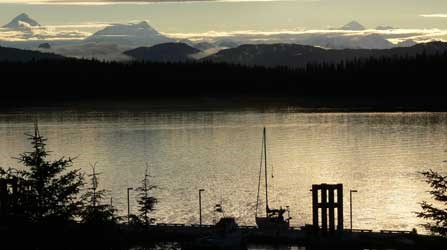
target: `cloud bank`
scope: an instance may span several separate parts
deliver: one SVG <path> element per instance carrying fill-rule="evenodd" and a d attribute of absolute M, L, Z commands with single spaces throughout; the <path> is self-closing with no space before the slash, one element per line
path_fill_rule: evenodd
<path fill-rule="evenodd" d="M 200 33 L 161 33 L 166 36 L 179 40 L 186 39 L 196 42 L 214 42 L 218 40 L 227 39 L 238 41 L 241 43 L 301 43 L 318 39 L 323 39 L 321 42 L 324 43 L 324 39 L 337 39 L 341 43 L 346 40 L 352 41 L 357 39 L 361 39 L 366 37 L 379 39 L 379 36 L 394 44 L 408 40 L 412 40 L 416 42 L 426 42 L 434 40 L 447 40 L 447 30 L 435 29 L 401 29 L 379 30 L 371 29 L 359 31 L 353 31 L 326 29 L 318 30 L 306 30 L 289 30 L 267 31 L 248 30 L 236 31 L 211 31 Z M 101 29 L 111 25 L 104 23 L 85 23 L 83 24 L 56 25 L 37 27 L 26 27 L 26 24 L 22 29 L 14 30 L 0 28 L 0 41 L 30 41 L 43 40 L 47 41 L 62 40 L 82 40 L 93 34 L 82 29 Z"/>
<path fill-rule="evenodd" d="M 334 29 L 313 29 L 309 30 L 303 29 L 268 31 L 251 30 L 233 31 L 211 31 L 199 33 L 165 33 L 156 31 L 146 23 L 136 24 L 87 23 L 43 26 L 32 26 L 25 23 L 18 25 L 18 28 L 0 28 L 0 41 L 5 44 L 18 43 L 30 46 L 40 42 L 52 42 L 60 46 L 61 40 L 66 46 L 68 41 L 74 41 L 78 44 L 95 42 L 100 43 L 119 44 L 127 46 L 149 46 L 149 41 L 157 36 L 168 37 L 164 40 L 180 41 L 190 43 L 208 42 L 220 48 L 237 46 L 241 44 L 251 44 L 292 43 L 334 49 L 356 48 L 363 49 L 385 49 L 397 46 L 410 46 L 416 43 L 429 42 L 435 40 L 447 41 L 447 30 L 437 29 L 398 29 L 390 27 L 381 27 L 377 29 L 347 30 L 342 28 Z M 90 39 L 94 31 L 101 30 L 107 27 L 108 31 L 115 30 L 107 36 L 101 36 L 100 40 Z M 108 51 L 114 50 L 118 51 L 121 49 L 112 48 L 108 44 Z M 70 48 L 78 53 L 81 48 Z M 117 42 L 118 33 L 120 38 L 124 43 Z M 97 54 L 94 48 L 89 54 Z M 158 40 L 155 44 L 163 42 Z"/>
<path fill-rule="evenodd" d="M 422 17 L 431 18 L 447 18 L 447 14 L 421 14 L 420 16 Z"/>
<path fill-rule="evenodd" d="M 379 30 L 372 29 L 360 31 L 330 30 L 290 30 L 270 31 L 266 32 L 249 30 L 245 31 L 234 31 L 230 32 L 212 31 L 201 33 L 164 33 L 165 35 L 179 39 L 189 39 L 198 42 L 222 39 L 231 39 L 240 40 L 246 42 L 254 42 L 258 43 L 262 42 L 271 43 L 279 43 L 283 42 L 296 43 L 302 42 L 311 39 L 325 38 L 330 39 L 343 39 L 341 38 L 352 39 L 366 37 L 373 37 L 378 35 L 395 44 L 408 40 L 412 40 L 416 42 L 426 42 L 436 40 L 447 40 L 447 30 L 433 29 L 401 29 Z"/>
<path fill-rule="evenodd" d="M 124 4 L 129 5 L 129 4 L 136 5 L 141 5 L 159 3 L 176 3 L 180 2 L 182 3 L 205 2 L 270 2 L 287 1 L 304 2 L 302 3 L 311 2 L 319 2 L 322 0 L 36 0 L 28 1 L 10 0 L 3 3 L 20 3 L 34 5 L 97 5 L 120 5 Z"/>
<path fill-rule="evenodd" d="M 18 30 L 13 30 L 2 28 L 0 28 L 0 41 L 7 41 L 11 42 L 15 41 L 20 42 L 33 41 L 37 41 L 41 40 L 43 41 L 66 40 L 82 40 L 86 37 L 92 33 L 75 30 L 55 30 L 48 28 L 42 27 L 25 28 Z"/>
<path fill-rule="evenodd" d="M 82 40 L 91 35 L 92 33 L 84 30 L 89 29 L 95 30 L 104 28 L 112 24 L 104 23 L 93 23 L 71 24 L 59 25 L 37 26 L 32 26 L 24 22 L 20 22 L 21 26 L 21 29 L 16 29 L 0 28 L 0 41 L 18 41 L 22 42 L 31 41 L 43 40 L 47 41 L 62 40 Z"/>

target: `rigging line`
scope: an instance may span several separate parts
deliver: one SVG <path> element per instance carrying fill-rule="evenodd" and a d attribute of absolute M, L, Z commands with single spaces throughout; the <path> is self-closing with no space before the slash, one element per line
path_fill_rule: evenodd
<path fill-rule="evenodd" d="M 264 145 L 264 138 L 262 138 L 261 152 L 261 156 L 259 172 L 258 182 L 257 197 L 256 206 L 256 210 L 255 217 L 257 217 L 259 203 L 260 193 L 261 180 L 262 170 L 263 157 Z"/>
<path fill-rule="evenodd" d="M 264 137 L 264 158 L 265 176 L 265 194 L 266 212 L 266 216 L 268 216 L 269 212 L 268 195 L 268 186 L 267 161 L 267 142 L 266 129 L 265 126 L 263 131 Z"/>
<path fill-rule="evenodd" d="M 271 169 L 272 170 L 271 173 L 271 177 L 273 180 L 274 176 L 274 162 L 271 152 L 269 152 L 270 154 Z"/>

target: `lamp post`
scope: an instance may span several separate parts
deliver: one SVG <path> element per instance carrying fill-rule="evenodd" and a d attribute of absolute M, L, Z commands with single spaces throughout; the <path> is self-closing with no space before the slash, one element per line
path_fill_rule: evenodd
<path fill-rule="evenodd" d="M 352 219 L 353 221 L 352 216 L 352 193 L 356 193 L 359 191 L 355 190 L 350 190 L 350 229 L 352 233 L 353 226 Z"/>
<path fill-rule="evenodd" d="M 113 212 L 114 214 L 113 210 L 114 212 L 113 207 L 113 197 L 110 197 L 110 207 L 112 212 L 112 216 L 113 216 Z"/>
<path fill-rule="evenodd" d="M 128 221 L 128 225 L 130 221 L 130 194 L 129 196 L 130 190 L 132 190 L 134 189 L 130 187 L 130 189 L 128 186 L 127 191 L 127 200 L 128 210 L 128 214 L 127 212 L 128 218 L 127 217 Z"/>
<path fill-rule="evenodd" d="M 201 193 L 206 190 L 202 189 L 199 189 L 199 225 L 202 226 L 202 210 L 201 197 Z"/>

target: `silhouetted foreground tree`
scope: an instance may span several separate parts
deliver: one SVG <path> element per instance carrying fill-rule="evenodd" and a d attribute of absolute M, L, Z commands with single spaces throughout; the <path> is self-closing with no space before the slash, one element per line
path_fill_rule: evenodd
<path fill-rule="evenodd" d="M 429 193 L 431 194 L 434 200 L 444 206 L 442 209 L 432 204 L 425 201 L 422 202 L 421 205 L 423 211 L 417 213 L 417 216 L 432 221 L 423 225 L 426 229 L 431 231 L 432 233 L 437 234 L 444 236 L 447 236 L 447 176 L 443 176 L 440 174 L 432 170 L 431 170 L 420 173 L 426 177 L 426 181 L 432 189 Z"/>
<path fill-rule="evenodd" d="M 72 169 L 73 159 L 63 157 L 55 161 L 48 160 L 49 152 L 46 148 L 47 139 L 40 135 L 38 128 L 36 123 L 34 134 L 28 136 L 32 146 L 33 150 L 19 155 L 18 160 L 24 167 L 23 171 L 11 168 L 5 170 L 0 167 L 0 249 L 127 249 L 133 244 L 143 244 L 150 243 L 152 238 L 148 236 L 145 227 L 155 220 L 149 216 L 157 201 L 149 192 L 156 187 L 149 184 L 147 169 L 141 187 L 137 189 L 140 193 L 138 201 L 140 207 L 138 216 L 134 216 L 137 227 L 122 227 L 112 205 L 103 202 L 107 191 L 99 188 L 99 180 L 95 165 L 92 166 L 92 172 L 89 176 L 90 184 L 85 194 L 79 197 L 81 189 L 85 184 L 83 175 L 79 169 Z"/>
<path fill-rule="evenodd" d="M 19 162 L 25 166 L 25 170 L 16 171 L 10 170 L 7 172 L 8 178 L 17 180 L 14 185 L 14 189 L 15 202 L 11 203 L 10 211 L 13 214 L 27 218 L 31 222 L 69 221 L 74 219 L 79 213 L 81 204 L 77 197 L 84 182 L 84 178 L 79 169 L 69 169 L 72 167 L 73 159 L 63 157 L 54 161 L 46 160 L 50 153 L 46 149 L 46 139 L 40 135 L 38 128 L 36 123 L 34 134 L 28 136 L 34 151 L 23 153 L 17 158 Z"/>
<path fill-rule="evenodd" d="M 0 171 L 0 195 L 1 199 L 0 214 L 0 234 L 2 235 L 1 248 L 10 249 L 69 249 L 68 242 L 72 241 L 79 233 L 76 220 L 81 213 L 82 203 L 78 196 L 84 183 L 84 177 L 79 169 L 73 169 L 73 159 L 63 157 L 56 160 L 48 160 L 49 152 L 46 147 L 47 139 L 40 135 L 38 128 L 36 123 L 33 134 L 27 135 L 32 147 L 31 151 L 20 154 L 17 159 L 23 166 L 22 170 L 10 169 Z"/>
<path fill-rule="evenodd" d="M 137 196 L 138 210 L 138 214 L 129 214 L 129 221 L 130 225 L 136 228 L 144 230 L 146 227 L 155 222 L 155 218 L 150 218 L 150 213 L 154 211 L 154 208 L 158 200 L 154 197 L 150 195 L 150 191 L 156 188 L 156 186 L 149 183 L 148 165 L 147 164 L 144 177 L 142 180 L 140 186 L 135 190 L 138 192 Z"/>
<path fill-rule="evenodd" d="M 148 173 L 148 165 L 146 165 L 146 168 L 144 178 L 141 182 L 141 186 L 137 188 L 138 196 L 139 213 L 138 215 L 144 226 L 147 226 L 155 221 L 155 219 L 154 218 L 150 218 L 149 215 L 154 209 L 155 204 L 157 203 L 157 199 L 155 197 L 151 196 L 150 195 L 150 191 L 157 187 L 156 186 L 149 183 L 149 179 L 150 175 Z"/>
<path fill-rule="evenodd" d="M 112 205 L 105 202 L 105 196 L 108 192 L 104 189 L 98 189 L 99 183 L 99 174 L 96 170 L 96 164 L 91 166 L 93 173 L 89 174 L 90 180 L 90 184 L 86 193 L 82 195 L 83 206 L 80 213 L 81 222 L 79 235 L 83 242 L 88 244 L 82 246 L 83 248 L 88 247 L 92 249 L 112 249 L 120 247 L 122 235 L 120 233 L 118 223 L 119 219 L 116 215 L 116 211 Z"/>
<path fill-rule="evenodd" d="M 104 204 L 103 200 L 107 191 L 104 189 L 98 190 L 99 180 L 98 175 L 100 174 L 96 172 L 96 164 L 91 166 L 92 168 L 92 174 L 88 175 L 90 176 L 91 185 L 87 192 L 82 196 L 83 203 L 83 207 L 80 214 L 82 220 L 81 222 L 85 224 L 102 225 L 116 224 L 118 222 L 118 218 L 115 215 L 116 211 L 111 204 Z"/>

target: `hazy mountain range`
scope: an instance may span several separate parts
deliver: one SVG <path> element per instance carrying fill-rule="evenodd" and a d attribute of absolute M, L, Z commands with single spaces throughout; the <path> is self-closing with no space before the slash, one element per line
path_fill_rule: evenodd
<path fill-rule="evenodd" d="M 161 61 L 172 60 L 183 60 L 187 58 L 201 59 L 205 57 L 210 60 L 217 61 L 227 61 L 250 64 L 264 60 L 259 59 L 267 55 L 272 58 L 276 58 L 270 64 L 276 65 L 275 61 L 288 63 L 292 60 L 298 64 L 304 63 L 303 59 L 298 59 L 301 54 L 314 58 L 320 53 L 325 55 L 325 60 L 334 60 L 342 55 L 351 54 L 381 54 L 365 51 L 370 49 L 379 50 L 385 50 L 400 47 L 410 47 L 418 44 L 410 39 L 402 39 L 402 34 L 394 34 L 389 32 L 394 27 L 386 26 L 377 27 L 375 31 L 385 31 L 385 33 L 375 33 L 356 21 L 351 22 L 341 27 L 325 31 L 286 33 L 276 33 L 266 34 L 262 33 L 230 34 L 206 40 L 195 39 L 194 42 L 188 39 L 171 37 L 156 30 L 145 21 L 137 23 L 123 24 L 112 24 L 88 36 L 74 32 L 65 32 L 53 33 L 26 14 L 21 14 L 0 29 L 0 33 L 14 35 L 21 39 L 11 40 L 3 40 L 0 34 L 0 45 L 4 46 L 36 50 L 58 54 L 69 57 L 84 58 L 94 58 L 104 60 L 129 60 L 133 59 Z M 331 52 L 335 56 L 328 56 L 324 49 L 351 49 L 351 51 Z M 389 39 L 398 39 L 402 41 L 398 43 L 392 43 Z M 244 53 L 248 53 L 246 57 L 236 58 Z M 166 43 L 171 44 L 156 47 L 152 46 Z M 309 46 L 321 48 L 309 49 Z M 182 45 L 172 45 L 181 42 Z M 280 60 L 280 56 L 287 59 Z M 262 65 L 269 64 L 262 61 Z"/>
<path fill-rule="evenodd" d="M 382 50 L 354 49 L 334 50 L 323 49 L 316 47 L 293 44 L 250 45 L 244 45 L 234 48 L 221 51 L 201 60 L 223 63 L 227 63 L 247 65 L 274 66 L 282 66 L 303 67 L 310 63 L 336 63 L 358 59 L 374 57 L 414 56 L 420 54 L 434 54 L 447 52 L 447 43 L 439 42 L 433 42 L 431 43 L 415 45 L 411 47 L 386 49 Z"/>
<path fill-rule="evenodd" d="M 224 49 L 212 55 L 199 58 L 195 56 L 204 52 L 183 43 L 170 43 L 158 44 L 151 47 L 140 47 L 122 52 L 122 56 L 127 56 L 129 60 L 153 62 L 183 62 L 190 61 L 223 63 L 254 66 L 260 66 L 273 67 L 277 66 L 298 67 L 304 67 L 309 64 L 333 63 L 337 63 L 361 59 L 372 58 L 401 57 L 414 56 L 422 54 L 430 55 L 443 53 L 447 53 L 447 43 L 439 42 L 431 42 L 433 43 L 418 44 L 411 47 L 407 47 L 378 50 L 357 49 L 331 50 L 311 46 L 292 44 L 272 44 L 250 45 L 242 45 L 235 48 Z M 25 61 L 46 59 L 51 60 L 65 58 L 55 54 L 9 48 L 0 47 L 0 61 Z"/>

